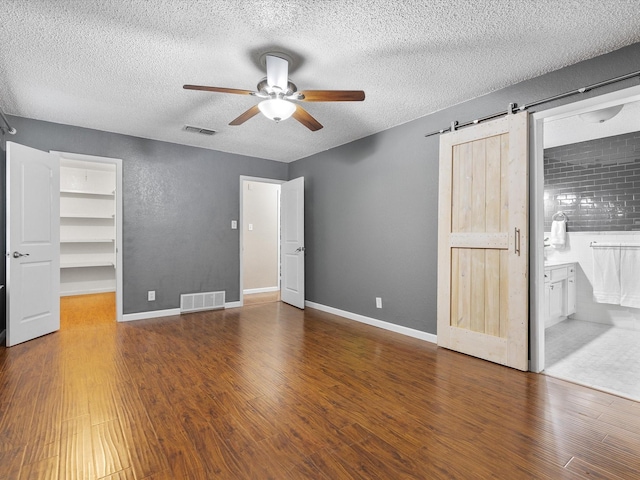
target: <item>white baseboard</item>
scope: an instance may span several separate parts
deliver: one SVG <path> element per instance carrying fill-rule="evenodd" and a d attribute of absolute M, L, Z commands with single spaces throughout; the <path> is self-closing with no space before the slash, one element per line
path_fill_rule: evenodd
<path fill-rule="evenodd" d="M 87 289 L 68 291 L 60 291 L 60 297 L 70 296 L 74 296 L 87 294 L 110 293 L 114 293 L 116 292 L 115 288 L 98 288 L 94 289 Z"/>
<path fill-rule="evenodd" d="M 402 326 L 365 316 L 342 310 L 308 301 L 305 301 L 305 306 L 343 317 L 352 320 L 367 324 L 376 327 L 391 331 L 422 340 L 432 343 L 437 343 L 437 336 L 429 333 Z"/>
<path fill-rule="evenodd" d="M 272 287 L 268 287 L 249 289 L 245 289 L 243 290 L 243 294 L 267 293 L 272 292 L 276 292 L 280 290 L 280 287 L 276 286 Z"/>
<path fill-rule="evenodd" d="M 123 322 L 155 318 L 177 315 L 180 315 L 180 308 L 173 308 L 175 309 L 170 309 L 153 311 L 149 311 L 130 314 L 124 314 L 122 318 Z"/>
<path fill-rule="evenodd" d="M 170 316 L 181 315 L 180 308 L 171 309 L 152 311 L 142 312 L 130 314 L 124 314 L 122 321 L 124 322 Z M 243 306 L 239 300 L 235 302 L 229 302 L 225 303 L 224 308 L 235 308 Z"/>
<path fill-rule="evenodd" d="M 0 344 L 5 344 L 6 336 L 6 329 L 5 329 L 0 332 Z"/>

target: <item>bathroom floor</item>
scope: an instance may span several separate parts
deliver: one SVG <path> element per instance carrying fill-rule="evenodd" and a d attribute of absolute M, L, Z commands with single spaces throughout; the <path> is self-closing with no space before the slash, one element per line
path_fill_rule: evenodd
<path fill-rule="evenodd" d="M 640 331 L 629 330 L 596 323 L 568 319 L 545 330 L 545 374 L 602 390 L 640 401 L 640 338 Z"/>

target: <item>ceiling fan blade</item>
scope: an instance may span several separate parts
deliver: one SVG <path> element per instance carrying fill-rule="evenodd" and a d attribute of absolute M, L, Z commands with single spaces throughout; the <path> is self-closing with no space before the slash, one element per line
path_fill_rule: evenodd
<path fill-rule="evenodd" d="M 249 90 L 236 89 L 220 87 L 205 86 L 195 85 L 184 85 L 183 87 L 184 89 L 195 90 L 207 91 L 214 92 L 235 94 L 248 95 L 254 94 L 254 92 Z"/>
<path fill-rule="evenodd" d="M 340 101 L 363 101 L 365 98 L 365 92 L 360 90 L 306 90 L 298 93 L 305 97 L 300 100 L 304 101 L 311 102 Z"/>
<path fill-rule="evenodd" d="M 323 125 L 321 124 L 304 109 L 298 105 L 296 105 L 296 110 L 292 115 L 294 119 L 295 119 L 301 123 L 312 131 L 316 131 L 323 128 Z"/>
<path fill-rule="evenodd" d="M 267 84 L 271 87 L 277 86 L 283 91 L 287 92 L 288 80 L 288 60 L 272 55 L 267 55 L 266 58 Z"/>
<path fill-rule="evenodd" d="M 229 125 L 236 126 L 243 124 L 245 122 L 260 112 L 258 105 L 255 105 L 246 111 L 235 119 L 229 123 Z"/>

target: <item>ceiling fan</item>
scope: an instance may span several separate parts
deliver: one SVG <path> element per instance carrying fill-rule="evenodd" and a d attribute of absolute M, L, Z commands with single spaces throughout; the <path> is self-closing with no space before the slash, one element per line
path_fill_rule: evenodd
<path fill-rule="evenodd" d="M 183 85 L 184 89 L 236 94 L 243 95 L 251 95 L 263 99 L 259 104 L 255 105 L 228 124 L 234 126 L 240 125 L 261 112 L 268 118 L 277 122 L 285 120 L 291 116 L 312 131 L 316 131 L 324 127 L 318 121 L 299 105 L 293 103 L 294 101 L 315 102 L 354 101 L 363 101 L 365 97 L 364 91 L 358 90 L 307 90 L 298 92 L 296 85 L 289 81 L 288 76 L 289 61 L 284 54 L 265 54 L 267 76 L 258 83 L 257 91 L 197 85 Z"/>

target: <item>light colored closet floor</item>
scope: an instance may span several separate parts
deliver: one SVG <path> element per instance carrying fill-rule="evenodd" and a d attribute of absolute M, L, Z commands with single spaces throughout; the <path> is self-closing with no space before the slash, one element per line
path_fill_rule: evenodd
<path fill-rule="evenodd" d="M 545 374 L 602 390 L 635 400 L 640 402 L 640 338 L 640 332 L 596 323 L 568 319 L 547 329 L 545 333 Z"/>
<path fill-rule="evenodd" d="M 116 305 L 115 296 L 115 292 L 109 293 L 91 294 L 72 296 L 65 296 L 60 298 L 60 306 L 61 328 L 73 327 L 87 325 L 93 325 L 101 323 L 111 323 L 115 322 L 116 314 L 115 309 Z"/>

